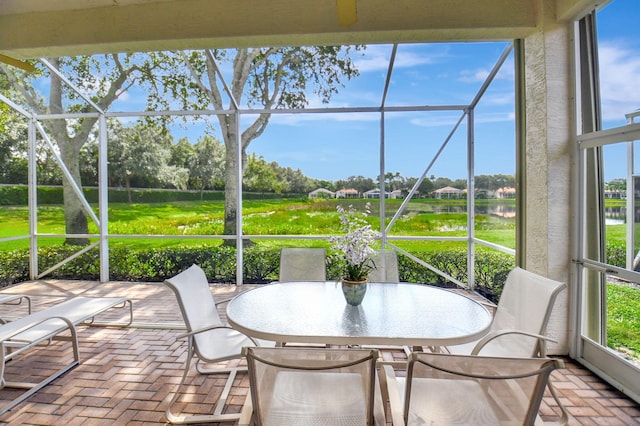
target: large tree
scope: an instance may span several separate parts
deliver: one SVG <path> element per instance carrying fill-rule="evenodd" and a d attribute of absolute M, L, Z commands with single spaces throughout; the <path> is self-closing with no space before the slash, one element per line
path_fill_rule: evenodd
<path fill-rule="evenodd" d="M 26 184 L 28 179 L 27 160 L 26 155 L 27 151 L 26 147 L 27 143 L 27 127 L 25 121 L 10 111 L 1 112 L 5 121 L 4 129 L 0 130 L 0 183 L 17 184 Z M 10 115 L 16 119 L 9 119 Z"/>
<path fill-rule="evenodd" d="M 165 186 L 175 187 L 181 189 L 186 189 L 188 178 L 188 171 L 184 168 L 168 165 L 173 141 L 171 135 L 164 131 L 161 127 L 140 122 L 131 127 L 124 127 L 114 133 L 109 142 L 108 156 L 109 160 L 109 172 L 114 178 L 119 176 L 119 182 L 123 182 L 127 191 L 129 204 L 132 202 L 131 190 L 133 181 L 139 187 L 152 186 L 159 183 Z"/>
<path fill-rule="evenodd" d="M 56 58 L 47 58 L 48 62 L 56 68 L 61 70 L 71 83 L 87 94 L 98 107 L 105 111 L 121 95 L 134 85 L 140 85 L 145 81 L 150 81 L 149 77 L 153 68 L 152 56 L 129 54 L 110 54 L 108 55 Z M 0 63 L 0 71 L 20 98 L 18 102 L 26 105 L 27 109 L 41 115 L 52 114 L 96 112 L 95 110 L 54 73 L 40 65 L 36 73 L 28 73 Z M 75 119 L 63 119 L 43 120 L 42 124 L 48 134 L 57 146 L 62 160 L 76 184 L 82 189 L 80 158 L 80 151 L 94 131 L 97 116 L 85 116 Z M 88 233 L 87 213 L 84 209 L 80 199 L 73 190 L 72 183 L 65 178 L 63 182 L 63 188 L 65 219 L 65 232 L 72 235 Z M 67 244 L 86 245 L 89 239 L 83 237 L 71 237 L 66 240 Z M 37 88 L 47 87 L 48 93 L 40 93 Z"/>
<path fill-rule="evenodd" d="M 169 165 L 188 169 L 190 168 L 190 164 L 192 161 L 195 154 L 194 147 L 187 137 L 183 137 L 178 140 L 179 141 L 171 146 L 171 151 L 169 161 Z"/>
<path fill-rule="evenodd" d="M 247 191 L 265 193 L 271 191 L 281 194 L 286 186 L 286 182 L 279 179 L 273 167 L 265 161 L 263 157 L 254 154 L 249 156 L 243 179 L 243 186 Z"/>
<path fill-rule="evenodd" d="M 174 100 L 179 99 L 185 109 L 210 109 L 222 111 L 244 106 L 262 110 L 252 122 L 242 128 L 236 126 L 237 114 L 216 114 L 225 147 L 225 216 L 224 233 L 228 235 L 236 233 L 238 167 L 245 168 L 247 163 L 247 146 L 263 133 L 269 122 L 271 115 L 270 110 L 281 108 L 302 109 L 308 105 L 310 93 L 317 95 L 322 102 L 328 102 L 343 84 L 343 79 L 349 79 L 358 75 L 350 54 L 361 47 L 318 46 L 314 47 L 290 47 L 244 48 L 233 50 L 182 51 L 164 55 L 163 62 L 168 69 L 163 84 Z M 228 93 L 224 92 L 225 86 L 218 71 L 226 62 L 231 64 L 231 80 L 227 81 Z M 238 164 L 238 137 L 240 141 L 241 164 Z M 236 129 L 240 128 L 240 136 Z"/>
<path fill-rule="evenodd" d="M 356 189 L 360 193 L 376 188 L 376 182 L 371 178 L 366 178 L 360 175 L 358 176 L 350 176 L 346 181 L 342 180 L 336 182 L 338 189 Z"/>
<path fill-rule="evenodd" d="M 204 189 L 208 188 L 212 189 L 217 186 L 224 180 L 224 173 L 225 169 L 224 158 L 224 149 L 222 143 L 209 135 L 202 136 L 194 147 L 194 154 L 189 162 L 190 176 L 197 185 L 201 192 L 201 201 L 203 198 Z"/>

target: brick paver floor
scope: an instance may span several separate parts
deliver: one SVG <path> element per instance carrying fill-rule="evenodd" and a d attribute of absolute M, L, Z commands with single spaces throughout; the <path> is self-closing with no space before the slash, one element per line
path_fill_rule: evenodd
<path fill-rule="evenodd" d="M 79 327 L 81 364 L 64 375 L 0 418 L 4 424 L 70 425 L 154 425 L 166 423 L 165 410 L 181 376 L 186 349 L 184 341 L 176 338 L 181 332 L 181 318 L 175 298 L 171 291 L 159 283 L 100 283 L 81 281 L 52 281 L 45 280 L 24 283 L 4 289 L 2 293 L 27 294 L 32 298 L 34 312 L 75 295 L 92 296 L 120 296 L 132 298 L 134 308 L 134 327 L 127 328 Z M 640 406 L 570 359 L 564 358 L 567 368 L 553 372 L 552 378 L 561 395 L 562 401 L 573 417 L 570 425 L 640 425 Z M 64 355 L 70 357 L 69 343 L 54 342 L 33 350 L 11 361 L 7 367 L 7 378 L 44 376 L 55 368 Z M 190 413 L 208 413 L 222 390 L 224 379 L 200 375 L 192 371 L 179 405 Z M 228 412 L 239 412 L 249 391 L 246 373 L 239 373 L 236 379 L 227 406 Z M 545 396 L 540 412 L 545 420 L 557 420 L 559 411 L 552 397 Z M 0 306 L 0 318 L 24 314 L 25 306 Z M 233 295 L 237 289 L 231 285 L 214 285 L 211 289 L 217 297 Z M 382 356 L 388 360 L 405 358 L 401 350 L 384 349 Z M 115 321 L 124 319 L 124 313 L 115 310 L 100 318 Z M 0 405 L 10 398 L 15 391 L 8 389 L 0 389 Z"/>

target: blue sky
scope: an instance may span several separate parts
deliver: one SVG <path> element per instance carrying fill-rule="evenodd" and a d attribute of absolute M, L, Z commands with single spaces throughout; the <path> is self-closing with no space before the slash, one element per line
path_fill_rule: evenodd
<path fill-rule="evenodd" d="M 637 111 L 640 107 L 640 35 L 637 30 L 640 19 L 640 0 L 615 0 L 598 12 L 597 17 L 599 47 L 599 59 L 601 82 L 601 99 L 604 130 L 626 124 L 625 114 Z M 605 168 L 605 182 L 617 178 L 626 178 L 626 144 L 611 145 L 604 148 Z M 635 142 L 634 174 L 640 174 L 640 150 Z"/>
<path fill-rule="evenodd" d="M 342 114 L 315 114 L 288 116 L 274 116 L 265 134 L 251 144 L 250 150 L 270 161 L 276 161 L 281 165 L 301 169 L 307 176 L 329 180 L 344 179 L 350 176 L 363 176 L 375 179 L 379 172 L 380 113 L 346 113 Z M 403 44 L 398 47 L 386 102 L 387 106 L 418 106 L 469 105 L 509 43 L 459 44 Z M 462 111 L 390 112 L 385 115 L 386 172 L 400 173 L 403 177 L 421 177 L 461 116 Z M 484 97 L 476 112 L 476 142 L 491 148 L 501 146 L 499 150 L 487 149 L 478 157 L 476 174 L 501 173 L 513 174 L 513 147 L 504 147 L 504 140 L 513 140 L 513 64 L 511 56 Z M 391 45 L 367 46 L 364 57 L 355 60 L 361 75 L 357 80 L 351 81 L 331 102 L 330 107 L 372 107 L 381 105 L 385 81 L 392 49 Z M 437 177 L 464 178 L 466 171 L 466 120 L 458 129 L 428 173 Z"/>
<path fill-rule="evenodd" d="M 640 0 L 615 0 L 610 4 L 604 7 L 597 15 L 599 47 L 599 54 L 603 116 L 604 122 L 602 127 L 607 128 L 625 124 L 624 114 L 640 109 L 640 35 L 638 31 L 638 24 L 640 20 Z"/>
<path fill-rule="evenodd" d="M 302 170 L 308 177 L 330 180 L 346 179 L 350 176 L 363 176 L 375 180 L 379 172 L 379 145 L 381 130 L 380 113 L 273 114 L 265 134 L 252 142 L 248 151 L 262 157 L 268 162 L 275 161 L 282 166 Z M 470 105 L 501 55 L 511 46 L 509 42 L 496 43 L 420 44 L 403 44 L 398 47 L 386 102 L 387 106 L 419 106 Z M 421 177 L 463 114 L 460 110 L 423 112 L 388 112 L 385 117 L 386 171 L 406 177 Z M 476 142 L 478 149 L 476 174 L 514 173 L 513 58 L 511 54 L 476 109 Z M 351 81 L 326 105 L 311 97 L 310 108 L 340 108 L 377 107 L 381 105 L 393 45 L 371 45 L 355 61 L 361 76 Z M 426 175 L 439 177 L 464 178 L 466 174 L 466 140 L 467 126 L 465 119 Z M 176 138 L 186 134 L 194 143 L 203 127 L 191 125 L 176 132 Z"/>
<path fill-rule="evenodd" d="M 330 180 L 345 179 L 350 176 L 362 176 L 375 179 L 379 172 L 380 114 L 350 113 L 346 114 L 313 114 L 273 115 L 265 134 L 251 143 L 248 151 L 284 166 L 299 169 L 308 177 Z M 471 43 L 401 44 L 398 48 L 386 104 L 396 106 L 431 105 L 467 105 L 472 101 L 491 70 L 510 43 Z M 640 108 L 640 36 L 636 28 L 640 20 L 640 0 L 615 0 L 598 13 L 598 28 L 603 116 L 605 129 L 625 123 L 624 114 Z M 511 54 L 475 110 L 476 174 L 513 174 L 515 170 L 514 151 L 514 88 L 513 54 Z M 421 177 L 460 117 L 460 111 L 386 113 L 385 119 L 386 171 L 406 177 Z M 322 105 L 313 98 L 310 107 L 369 107 L 380 106 L 392 45 L 373 45 L 366 48 L 365 56 L 355 59 L 361 76 L 348 82 L 329 105 Z M 465 120 L 426 175 L 456 179 L 466 177 L 466 144 L 467 128 Z M 194 143 L 202 132 L 202 125 L 176 130 L 176 138 L 186 134 Z M 610 167 L 606 172 L 606 181 L 618 176 L 620 167 Z M 611 157 L 625 154 L 611 149 Z M 134 100 L 129 95 L 123 103 Z"/>

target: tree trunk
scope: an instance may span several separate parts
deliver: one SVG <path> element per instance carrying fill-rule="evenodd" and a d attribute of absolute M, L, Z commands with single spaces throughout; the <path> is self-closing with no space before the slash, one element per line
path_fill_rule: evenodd
<path fill-rule="evenodd" d="M 237 218 L 236 217 L 238 205 L 237 191 L 238 183 L 236 178 L 237 174 L 237 149 L 234 140 L 229 141 L 225 140 L 226 166 L 224 194 L 225 194 L 225 205 L 224 226 L 223 235 L 236 235 Z M 224 240 L 223 245 L 236 246 L 236 240 Z"/>
<path fill-rule="evenodd" d="M 230 130 L 225 136 L 225 158 L 226 162 L 225 175 L 225 209 L 224 226 L 223 235 L 236 235 L 238 203 L 238 199 L 237 195 L 238 185 L 242 185 L 242 182 L 238 182 L 236 178 L 238 173 L 237 150 L 237 145 L 235 141 L 235 132 Z M 236 247 L 236 239 L 232 240 L 224 240 L 223 245 L 228 246 Z M 243 239 L 243 248 L 256 244 L 247 239 Z M 243 149 L 242 156 L 242 163 L 243 173 L 246 163 L 246 155 Z"/>
<path fill-rule="evenodd" d="M 53 136 L 60 149 L 60 157 L 78 187 L 82 190 L 82 185 L 80 173 L 80 150 L 86 139 L 79 132 L 75 138 L 69 136 L 66 120 L 52 120 L 44 125 Z M 88 234 L 87 214 L 79 197 L 73 189 L 71 182 L 63 174 L 63 193 L 65 224 L 65 234 Z M 51 81 L 49 104 L 49 113 L 64 113 L 62 81 L 56 76 L 52 74 Z M 89 244 L 89 239 L 85 237 L 66 237 L 65 244 L 82 246 Z M 59 68 L 59 58 L 49 58 L 54 67 Z M 87 124 L 88 129 L 92 126 Z"/>
<path fill-rule="evenodd" d="M 128 199 L 128 203 L 131 204 L 132 204 L 131 188 L 130 183 L 130 177 L 129 173 L 125 172 L 125 185 L 127 193 Z"/>
<path fill-rule="evenodd" d="M 87 214 L 80 199 L 75 192 L 71 184 L 65 177 L 63 180 L 63 190 L 65 221 L 65 232 L 68 234 L 88 234 L 88 227 Z M 61 153 L 61 157 L 68 170 L 80 189 L 82 189 L 79 160 L 79 148 L 70 141 L 59 143 Z M 75 245 L 89 245 L 89 239 L 85 237 L 73 238 L 75 237 L 67 237 L 64 244 Z"/>

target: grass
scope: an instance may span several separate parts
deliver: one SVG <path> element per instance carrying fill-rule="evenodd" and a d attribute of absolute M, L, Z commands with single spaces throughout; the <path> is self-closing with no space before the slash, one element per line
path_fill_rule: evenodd
<path fill-rule="evenodd" d="M 114 203 L 109 205 L 109 235 L 142 235 L 143 237 L 132 239 L 114 239 L 109 242 L 113 245 L 127 244 L 139 247 L 159 247 L 177 244 L 192 245 L 201 244 L 203 240 L 155 239 L 145 239 L 143 235 L 173 235 L 177 236 L 218 235 L 223 234 L 224 206 L 222 202 L 174 202 L 170 204 L 122 204 Z M 264 201 L 244 201 L 243 206 L 243 233 L 250 235 L 328 235 L 342 233 L 335 207 L 339 204 L 353 204 L 359 211 L 364 211 L 365 200 L 327 200 L 311 201 L 268 200 Z M 466 236 L 466 213 L 435 213 L 432 205 L 443 205 L 443 201 L 417 200 L 411 202 L 407 212 L 396 221 L 390 233 L 394 236 Z M 487 215 L 476 215 L 476 235 L 480 238 L 515 249 L 515 226 L 513 221 L 493 218 Z M 0 208 L 1 238 L 28 234 L 28 209 L 24 207 Z M 64 234 L 64 219 L 62 206 L 46 206 L 38 209 L 38 232 L 44 234 Z M 0 245 L 0 251 L 28 247 L 28 240 L 8 241 Z M 387 224 L 400 205 L 400 200 L 388 200 Z M 429 250 L 429 245 L 422 242 L 403 242 L 403 246 L 420 251 Z M 369 219 L 374 228 L 378 228 L 378 203 L 371 203 L 372 210 Z M 42 238 L 38 244 L 44 245 L 59 244 L 61 239 Z M 98 227 L 90 220 L 89 233 L 98 233 Z M 260 240 L 267 244 L 281 244 L 280 240 Z M 456 242 L 445 242 L 438 249 L 446 248 L 448 244 L 459 246 Z"/>
<path fill-rule="evenodd" d="M 3 226 L 0 226 L 0 238 L 10 237 L 24 235 L 29 235 L 28 211 L 27 207 L 2 207 L 0 210 L 0 222 Z"/>
<path fill-rule="evenodd" d="M 638 314 L 640 311 L 640 289 L 635 287 L 620 285 L 607 285 L 607 334 L 608 346 L 615 349 L 633 359 L 640 362 L 640 322 Z"/>

